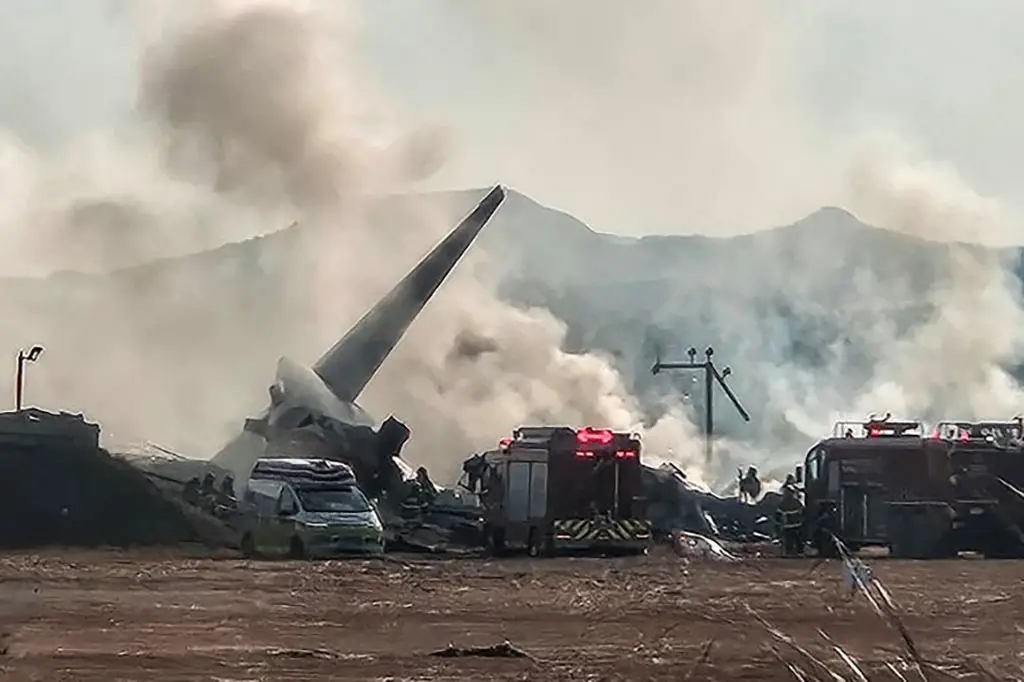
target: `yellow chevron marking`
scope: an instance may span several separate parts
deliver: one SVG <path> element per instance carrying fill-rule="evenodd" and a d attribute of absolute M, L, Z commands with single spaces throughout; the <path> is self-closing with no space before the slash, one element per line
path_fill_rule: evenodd
<path fill-rule="evenodd" d="M 613 540 L 629 542 L 649 536 L 651 532 L 651 525 L 649 521 L 638 519 L 628 519 L 616 520 L 606 526 L 587 519 L 562 519 L 552 522 L 553 530 L 557 535 L 566 536 L 575 541 Z"/>

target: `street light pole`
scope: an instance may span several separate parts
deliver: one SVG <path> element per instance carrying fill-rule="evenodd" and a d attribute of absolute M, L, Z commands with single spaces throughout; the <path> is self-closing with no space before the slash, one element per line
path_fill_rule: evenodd
<path fill-rule="evenodd" d="M 16 411 L 21 412 L 23 405 L 25 364 L 36 362 L 45 349 L 39 345 L 35 345 L 27 352 L 23 349 L 19 350 L 17 358 L 15 395 Z"/>
<path fill-rule="evenodd" d="M 705 404 L 705 422 L 704 429 L 706 462 L 710 463 L 713 453 L 714 413 L 713 403 L 714 383 L 718 383 L 744 421 L 750 422 L 751 418 L 725 380 L 733 372 L 728 366 L 719 371 L 712 359 L 714 352 L 713 348 L 709 347 L 704 350 L 705 362 L 696 362 L 697 349 L 691 346 L 687 351 L 689 362 L 662 363 L 658 358 L 652 368 L 652 374 L 656 375 L 663 369 L 703 370 L 704 374 Z"/>

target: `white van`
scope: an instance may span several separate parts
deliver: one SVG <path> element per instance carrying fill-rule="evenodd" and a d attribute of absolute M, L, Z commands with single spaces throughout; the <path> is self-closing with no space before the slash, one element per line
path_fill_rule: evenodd
<path fill-rule="evenodd" d="M 260 459 L 255 464 L 246 486 L 242 502 L 242 551 L 248 557 L 258 556 L 300 558 L 323 558 L 356 554 L 380 555 L 384 550 L 384 528 L 377 510 L 359 487 L 351 468 L 344 463 L 320 459 Z"/>

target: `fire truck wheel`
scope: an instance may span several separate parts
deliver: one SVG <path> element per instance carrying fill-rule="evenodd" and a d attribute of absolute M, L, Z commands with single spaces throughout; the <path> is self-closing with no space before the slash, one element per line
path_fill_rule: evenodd
<path fill-rule="evenodd" d="M 529 530 L 527 545 L 528 553 L 530 557 L 538 557 L 542 555 L 542 540 L 539 536 L 539 532 L 537 528 L 533 527 Z"/>
<path fill-rule="evenodd" d="M 822 534 L 817 540 L 816 547 L 819 557 L 826 558 L 839 558 L 839 551 L 832 537 L 829 535 Z"/>
<path fill-rule="evenodd" d="M 997 546 L 983 552 L 983 554 L 986 559 L 1000 560 L 1008 560 L 1021 559 L 1022 555 L 1020 551 L 1016 551 L 1005 547 Z"/>
<path fill-rule="evenodd" d="M 541 530 L 537 528 L 531 528 L 529 532 L 527 546 L 529 556 L 534 557 L 553 557 L 555 553 L 554 538 L 548 534 L 542 534 Z"/>

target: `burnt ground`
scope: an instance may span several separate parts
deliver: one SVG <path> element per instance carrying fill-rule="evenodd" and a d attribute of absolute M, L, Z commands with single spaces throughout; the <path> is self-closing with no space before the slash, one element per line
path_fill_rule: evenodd
<path fill-rule="evenodd" d="M 669 553 L 626 559 L 397 559 L 311 563 L 246 561 L 232 558 L 190 558 L 185 551 L 54 551 L 41 554 L 11 554 L 0 556 L 0 610 L 7 643 L 0 661 L 9 680 L 446 680 L 682 680 L 780 680 L 793 678 L 765 646 L 770 636 L 748 615 L 747 604 L 778 628 L 829 661 L 837 661 L 817 632 L 819 627 L 870 669 L 902 655 L 898 638 L 859 597 L 849 602 L 843 594 L 839 565 L 830 561 L 813 570 L 813 560 L 766 559 L 733 565 L 687 562 Z M 1020 563 L 973 560 L 922 563 L 877 560 L 873 569 L 900 603 L 907 627 L 927 658 L 957 676 L 966 676 L 970 657 L 1018 674 L 1024 601 Z M 526 658 L 439 658 L 429 653 L 450 643 L 460 646 L 492 645 L 506 639 L 527 654 Z M 871 679 L 898 679 L 881 671 Z"/>

